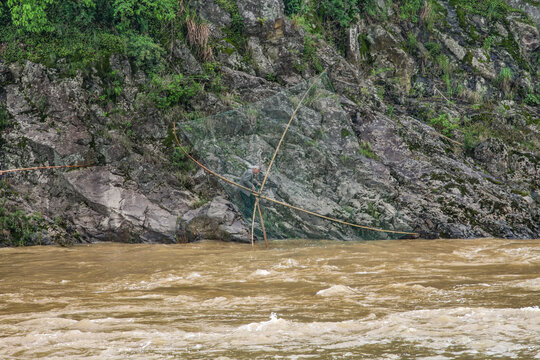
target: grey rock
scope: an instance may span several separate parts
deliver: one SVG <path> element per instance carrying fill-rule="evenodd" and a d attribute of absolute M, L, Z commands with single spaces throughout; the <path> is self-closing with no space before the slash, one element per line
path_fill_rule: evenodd
<path fill-rule="evenodd" d="M 347 38 L 347 59 L 350 63 L 354 64 L 358 64 L 361 59 L 359 48 L 358 38 L 359 34 L 358 29 L 358 25 L 353 25 L 348 29 Z"/>
<path fill-rule="evenodd" d="M 529 57 L 533 52 L 538 51 L 540 44 L 540 38 L 538 28 L 534 26 L 517 21 L 513 20 L 511 30 L 513 33 L 515 38 L 518 39 L 518 43 L 521 51 L 525 56 Z"/>
<path fill-rule="evenodd" d="M 463 60 L 466 54 L 466 50 L 461 46 L 459 44 L 456 40 L 449 36 L 443 35 L 445 34 L 440 34 L 441 37 L 443 41 L 446 46 L 459 60 Z"/>
<path fill-rule="evenodd" d="M 388 31 L 378 24 L 370 30 L 370 34 L 373 39 L 373 43 L 370 49 L 376 57 L 376 61 L 379 65 L 379 67 L 391 69 L 391 71 L 386 71 L 379 74 L 382 76 L 395 76 L 399 79 L 404 93 L 408 93 L 411 86 L 411 78 L 414 72 L 414 63 L 410 56 L 402 49 L 398 40 Z"/>
<path fill-rule="evenodd" d="M 217 28 L 226 27 L 230 27 L 232 19 L 229 14 L 224 10 L 213 0 L 193 0 L 195 1 L 190 1 L 190 5 L 194 8 L 196 12 L 201 18 L 205 20 L 213 27 Z"/>
<path fill-rule="evenodd" d="M 233 204 L 222 197 L 216 197 L 209 203 L 197 209 L 186 212 L 179 220 L 181 227 L 186 233 L 187 239 L 191 241 L 199 239 L 211 239 L 227 241 L 250 242 L 250 236 L 247 225 L 241 216 L 237 215 L 237 209 Z"/>
<path fill-rule="evenodd" d="M 538 29 L 539 27 L 540 29 L 540 7 L 537 5 L 535 5 L 528 1 L 524 0 L 508 0 L 508 4 L 513 7 L 523 10 L 535 23 Z"/>
<path fill-rule="evenodd" d="M 266 25 L 271 25 L 273 29 L 274 22 L 285 18 L 283 1 L 277 0 L 270 0 L 262 2 L 253 0 L 238 0 L 237 2 L 240 14 L 244 19 L 247 35 L 260 35 L 266 27 Z"/>
<path fill-rule="evenodd" d="M 173 56 L 177 59 L 181 61 L 181 65 L 183 72 L 187 75 L 198 75 L 203 73 L 202 67 L 185 44 L 185 43 L 180 40 L 176 40 L 174 43 L 173 52 Z"/>
<path fill-rule="evenodd" d="M 472 49 L 468 51 L 470 51 L 472 56 L 471 63 L 474 69 L 478 71 L 485 79 L 493 80 L 496 78 L 496 74 L 493 63 L 487 58 L 483 50 L 484 49 Z"/>
<path fill-rule="evenodd" d="M 477 29 L 482 38 L 473 40 L 467 29 L 461 29 L 455 8 L 443 0 L 449 28 L 439 27 L 429 34 L 423 24 L 404 23 L 396 18 L 359 20 L 349 35 L 347 59 L 323 39 L 315 39 L 317 61 L 326 69 L 332 86 L 311 99 L 308 106 L 301 107 L 266 187 L 268 195 L 321 213 L 366 225 L 419 231 L 423 237 L 540 237 L 540 176 L 538 107 L 523 104 L 523 97 L 537 86 L 538 33 L 534 26 L 524 23 L 522 14 L 511 13 L 505 25 L 466 13 L 465 20 Z M 47 242 L 107 240 L 137 242 L 171 242 L 209 238 L 248 241 L 249 226 L 241 217 L 242 210 L 231 204 L 239 201 L 238 193 L 226 187 L 228 197 L 218 183 L 202 172 L 187 171 L 171 161 L 170 124 L 188 111 L 219 115 L 208 118 L 200 137 L 215 148 L 195 154 L 221 173 L 235 179 L 248 164 L 266 163 L 294 107 L 294 86 L 315 75 L 313 64 L 304 64 L 305 30 L 284 18 L 282 1 L 238 0 L 239 11 L 245 22 L 249 55 L 226 41 L 222 27 L 231 27 L 231 17 L 213 1 L 192 1 L 189 6 L 209 25 L 224 91 L 217 94 L 205 89 L 188 103 L 163 112 L 153 106 L 146 91 L 151 81 L 141 69 L 134 74 L 126 58 L 115 56 L 110 59 L 111 66 L 123 79 L 124 85 L 115 103 L 99 100 L 111 83 L 94 69 L 66 76 L 67 61 L 60 59 L 55 70 L 35 63 L 10 64 L 0 61 L 0 108 L 6 108 L 11 123 L 2 132 L 0 157 L 7 168 L 31 165 L 86 163 L 100 165 L 89 169 L 10 174 L 2 195 L 6 204 L 30 213 L 40 211 L 51 225 L 53 216 L 60 216 L 67 225 L 45 230 Z M 268 231 L 278 237 L 304 236 L 343 239 L 369 238 L 371 233 L 359 233 L 298 212 L 263 203 Z M 428 120 L 443 113 L 460 118 L 460 125 L 474 122 L 488 131 L 466 139 L 481 142 L 474 149 L 464 149 L 440 137 Z M 444 43 L 442 54 L 454 54 L 452 85 L 466 89 L 446 103 L 434 89 L 445 89 L 435 58 L 422 44 L 428 41 Z M 171 70 L 194 76 L 201 73 L 201 66 L 182 42 L 173 44 Z M 504 95 L 496 79 L 500 67 L 509 66 L 515 74 L 511 94 Z M 371 53 L 364 59 L 357 59 L 357 33 L 367 34 Z M 502 40 L 515 38 L 523 63 L 515 58 L 515 48 L 503 49 Z M 412 51 L 404 46 L 409 31 L 417 37 L 419 49 Z M 499 99 L 514 94 L 514 102 L 502 102 L 494 109 L 481 101 Z M 479 45 L 492 29 L 496 35 L 489 51 Z M 465 141 L 460 127 L 451 133 L 457 141 Z M 392 7 L 379 0 L 376 5 L 392 14 Z M 228 150 L 230 162 L 220 163 L 219 156 Z M 205 205 L 192 209 L 203 198 L 210 200 Z M 248 113 L 236 108 L 252 103 Z M 510 0 L 525 9 L 527 1 Z M 372 69 L 390 69 L 373 75 Z M 485 139 L 486 134 L 506 140 Z M 284 84 L 290 88 L 283 96 Z"/>
<path fill-rule="evenodd" d="M 259 41 L 257 37 L 250 37 L 248 40 L 248 49 L 251 55 L 256 66 L 256 70 L 258 75 L 264 77 L 270 74 L 274 73 L 272 62 L 266 57 Z"/>
<path fill-rule="evenodd" d="M 504 178 L 507 173 L 507 161 L 508 153 L 507 146 L 498 139 L 488 139 L 477 146 L 474 150 L 474 158 L 486 166 L 486 170 L 498 178 Z"/>

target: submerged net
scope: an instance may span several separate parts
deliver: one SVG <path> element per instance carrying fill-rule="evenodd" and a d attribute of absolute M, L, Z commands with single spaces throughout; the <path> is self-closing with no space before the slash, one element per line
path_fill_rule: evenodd
<path fill-rule="evenodd" d="M 239 183 L 244 172 L 254 165 L 262 165 L 258 181 L 262 182 L 264 175 L 285 128 L 297 106 L 308 89 L 307 95 L 302 102 L 280 149 L 263 191 L 264 195 L 310 211 L 349 222 L 388 230 L 411 231 L 395 206 L 396 192 L 377 180 L 381 172 L 381 165 L 370 157 L 355 135 L 346 112 L 341 108 L 339 97 L 335 94 L 328 78 L 322 75 L 254 103 L 212 116 L 179 123 L 178 127 L 186 135 L 200 159 L 212 170 L 230 180 Z M 261 206 L 267 234 L 271 238 L 305 238 L 318 239 L 325 238 L 347 240 L 400 238 L 401 234 L 375 232 L 356 228 L 319 218 L 272 202 L 261 200 Z M 252 217 L 254 198 L 242 194 L 242 190 L 225 182 L 220 181 L 229 196 L 249 223 Z"/>

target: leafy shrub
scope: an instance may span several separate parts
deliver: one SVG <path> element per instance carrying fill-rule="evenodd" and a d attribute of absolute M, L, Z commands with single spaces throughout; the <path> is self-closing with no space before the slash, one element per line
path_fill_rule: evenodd
<path fill-rule="evenodd" d="M 192 171 L 195 167 L 194 164 L 185 154 L 180 148 L 181 147 L 176 146 L 173 151 L 171 158 L 171 161 L 174 167 L 184 172 L 188 172 Z M 186 151 L 189 153 L 189 147 L 185 146 Z"/>
<path fill-rule="evenodd" d="M 160 70 L 163 65 L 163 58 L 165 51 L 159 44 L 155 43 L 153 39 L 146 35 L 139 35 L 133 34 L 129 39 L 127 50 L 127 55 L 134 60 L 134 65 L 147 71 L 151 71 L 155 72 Z"/>
<path fill-rule="evenodd" d="M 203 65 L 204 74 L 201 78 L 205 83 L 205 90 L 211 92 L 218 94 L 227 89 L 223 84 L 221 70 L 219 64 L 215 62 L 208 62 Z"/>
<path fill-rule="evenodd" d="M 514 74 L 511 68 L 507 67 L 503 67 L 502 69 L 501 67 L 499 74 L 497 78 L 498 83 L 505 93 L 509 93 L 514 75 Z"/>
<path fill-rule="evenodd" d="M 503 0 L 480 0 L 482 1 L 474 0 L 450 0 L 451 4 L 456 7 L 459 13 L 463 14 L 463 17 L 465 13 L 476 14 L 486 17 L 489 20 L 503 20 L 507 13 L 514 10 Z"/>
<path fill-rule="evenodd" d="M 173 105 L 180 102 L 185 102 L 192 98 L 200 92 L 202 88 L 200 84 L 189 78 L 185 78 L 182 74 L 175 74 L 172 81 L 167 85 L 167 92 L 168 94 L 167 99 L 169 105 Z"/>
<path fill-rule="evenodd" d="M 285 14 L 289 16 L 291 16 L 300 13 L 302 6 L 303 1 L 301 0 L 284 0 L 285 10 Z"/>
<path fill-rule="evenodd" d="M 414 52 L 416 51 L 418 46 L 418 42 L 416 38 L 412 32 L 409 32 L 407 37 L 406 46 L 406 47 L 409 52 Z"/>
<path fill-rule="evenodd" d="M 343 53 L 345 52 L 347 39 L 346 32 L 351 23 L 357 19 L 358 15 L 362 14 L 373 17 L 379 15 L 379 10 L 375 0 L 322 0 L 318 1 L 312 0 L 284 0 L 285 6 L 286 14 L 290 16 L 294 16 L 293 24 L 299 25 L 311 33 L 317 36 L 323 35 L 327 41 L 332 43 Z"/>
<path fill-rule="evenodd" d="M 27 215 L 23 212 L 19 210 L 13 211 L 5 207 L 5 204 L 0 204 L 0 246 L 19 246 L 39 244 L 41 241 L 41 236 L 40 232 L 43 228 L 43 219 L 41 213 L 36 213 L 31 215 Z"/>
<path fill-rule="evenodd" d="M 108 19 L 108 13 L 107 9 L 110 8 L 109 2 L 98 1 L 94 0 L 81 0 L 77 1 L 71 0 L 7 0 L 6 4 L 7 6 L 3 11 L 10 14 L 11 22 L 21 32 L 38 34 L 43 33 L 60 32 L 66 25 L 87 26 L 98 19 Z M 2 7 L 0 4 L 0 12 L 2 12 Z"/>
<path fill-rule="evenodd" d="M 136 30 L 142 32 L 147 32 L 153 22 L 168 22 L 174 19 L 179 7 L 179 2 L 176 0 L 115 0 L 113 4 L 113 12 L 116 23 L 116 27 L 121 31 Z"/>
<path fill-rule="evenodd" d="M 235 0 L 215 0 L 216 4 L 231 15 L 232 16 L 239 13 L 238 12 L 238 7 Z"/>
<path fill-rule="evenodd" d="M 400 18 L 404 20 L 408 20 L 414 23 L 417 23 L 419 19 L 419 11 L 423 8 L 424 4 L 424 0 L 405 0 L 401 6 L 400 11 Z"/>
<path fill-rule="evenodd" d="M 358 4 L 356 0 L 324 0 L 320 1 L 317 10 L 318 15 L 326 22 L 329 23 L 337 24 L 342 27 L 348 27 L 355 17 L 359 12 Z"/>
<path fill-rule="evenodd" d="M 47 15 L 47 11 L 55 1 L 53 0 L 26 0 L 22 1 L 12 0 L 8 0 L 7 4 L 11 12 L 12 23 L 21 30 L 33 33 L 50 32 L 54 30 L 53 26 L 50 22 Z"/>
<path fill-rule="evenodd" d="M 536 105 L 540 105 L 540 101 L 539 97 L 534 94 L 530 93 L 528 93 L 524 100 L 525 103 L 532 106 Z"/>
<path fill-rule="evenodd" d="M 452 137 L 452 131 L 459 128 L 458 119 L 452 119 L 449 115 L 445 113 L 435 118 L 433 118 L 428 122 L 444 135 L 448 137 Z"/>
<path fill-rule="evenodd" d="M 4 131 L 7 128 L 11 126 L 11 122 L 9 116 L 9 114 L 5 106 L 0 106 L 0 132 Z"/>
<path fill-rule="evenodd" d="M 435 42 L 426 42 L 424 45 L 427 50 L 429 51 L 431 56 L 434 57 L 438 56 L 441 52 L 441 45 Z"/>
<path fill-rule="evenodd" d="M 182 74 L 175 74 L 169 79 L 165 79 L 157 75 L 153 75 L 152 82 L 154 89 L 150 95 L 151 100 L 160 108 L 165 109 L 181 103 L 185 104 L 202 90 L 202 86 L 191 77 L 186 77 Z"/>

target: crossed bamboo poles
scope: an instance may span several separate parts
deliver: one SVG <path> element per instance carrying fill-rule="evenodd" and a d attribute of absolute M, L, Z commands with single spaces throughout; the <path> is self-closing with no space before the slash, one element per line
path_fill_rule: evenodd
<path fill-rule="evenodd" d="M 268 243 L 261 209 L 260 208 L 260 199 L 268 201 L 330 221 L 353 227 L 372 231 L 405 235 L 419 236 L 418 233 L 382 229 L 355 224 L 327 216 L 286 203 L 266 196 L 262 194 L 265 185 L 271 169 L 278 152 L 292 122 L 296 116 L 298 110 L 308 94 L 317 82 L 327 70 L 324 70 L 305 92 L 292 114 L 286 126 L 267 169 L 262 183 L 258 191 L 253 190 L 226 178 L 202 164 L 187 152 L 178 139 L 175 122 L 173 120 L 173 135 L 178 146 L 185 155 L 196 164 L 210 174 L 232 185 L 249 192 L 256 198 L 252 216 L 251 229 L 251 243 L 254 247 L 254 227 L 256 215 L 258 211 L 264 238 L 267 249 Z"/>
<path fill-rule="evenodd" d="M 264 223 L 260 207 L 259 200 L 267 180 L 275 159 L 280 149 L 282 143 L 285 137 L 292 122 L 296 116 L 298 110 L 302 104 L 309 92 L 311 91 L 315 84 L 321 80 L 322 75 L 326 73 L 326 69 L 313 82 L 303 95 L 293 112 L 289 120 L 279 141 L 269 165 L 266 171 L 265 175 L 258 192 L 257 192 L 255 205 L 252 218 L 251 231 L 251 241 L 252 247 L 254 244 L 254 235 L 255 213 L 255 209 L 258 209 L 259 213 L 264 237 L 267 248 L 268 248 L 268 245 L 266 233 L 264 229 Z"/>
<path fill-rule="evenodd" d="M 267 169 L 262 183 L 258 191 L 255 191 L 226 178 L 205 166 L 188 153 L 188 151 L 183 147 L 178 139 L 175 122 L 173 120 L 173 135 L 178 146 L 185 155 L 198 166 L 210 174 L 234 186 L 247 191 L 253 195 L 256 199 L 252 217 L 251 230 L 251 243 L 254 247 L 254 227 L 256 214 L 258 213 L 265 242 L 267 248 L 269 247 L 262 214 L 260 206 L 260 199 L 275 203 L 310 215 L 334 222 L 353 227 L 372 231 L 405 235 L 419 236 L 418 233 L 382 229 L 355 224 L 327 216 L 268 197 L 262 194 L 270 172 L 276 157 L 292 122 L 296 116 L 298 110 L 311 90 L 326 72 L 325 69 L 317 78 L 305 92 L 292 114 L 286 126 Z M 44 166 L 4 170 L 0 170 L 0 176 L 7 173 L 33 170 L 90 167 L 94 165 L 88 164 L 81 165 Z"/>

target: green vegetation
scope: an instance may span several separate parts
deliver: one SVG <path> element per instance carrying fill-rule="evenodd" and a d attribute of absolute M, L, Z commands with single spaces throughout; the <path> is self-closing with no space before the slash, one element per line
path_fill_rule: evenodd
<path fill-rule="evenodd" d="M 364 156 L 378 161 L 380 159 L 378 155 L 374 153 L 369 142 L 363 141 L 360 144 L 359 149 L 360 153 Z"/>
<path fill-rule="evenodd" d="M 400 18 L 404 20 L 408 20 L 414 23 L 417 23 L 419 19 L 419 15 L 420 11 L 424 6 L 424 0 L 404 0 L 400 10 Z"/>
<path fill-rule="evenodd" d="M 0 106 L 0 133 L 11 126 L 11 122 L 9 116 L 9 114 L 5 106 Z"/>
<path fill-rule="evenodd" d="M 153 99 L 159 108 L 167 108 L 179 103 L 185 103 L 199 93 L 202 89 L 201 84 L 195 81 L 193 77 L 185 77 L 181 74 L 176 74 L 166 79 L 159 76 L 154 76 L 152 82 L 155 86 L 155 90 L 152 94 Z"/>
<path fill-rule="evenodd" d="M 388 105 L 387 109 L 385 113 L 388 117 L 393 118 L 395 109 L 393 105 Z"/>
<path fill-rule="evenodd" d="M 441 78 L 446 88 L 446 94 L 449 96 L 453 96 L 455 92 L 452 79 L 452 67 L 449 58 L 443 54 L 439 54 L 435 60 L 439 69 L 442 71 L 442 76 Z"/>
<path fill-rule="evenodd" d="M 525 103 L 528 105 L 534 106 L 536 105 L 540 105 L 540 101 L 539 97 L 532 93 L 528 93 L 524 100 L 524 104 Z"/>
<path fill-rule="evenodd" d="M 501 68 L 498 76 L 497 81 L 499 85 L 506 95 L 507 94 L 508 94 L 511 89 L 512 82 L 514 75 L 514 74 L 511 68 L 507 67 L 502 67 L 504 68 Z"/>
<path fill-rule="evenodd" d="M 382 19 L 387 17 L 386 10 L 379 7 L 377 0 L 323 0 L 319 1 L 311 0 L 284 0 L 286 14 L 293 19 L 293 23 L 302 27 L 311 34 L 324 37 L 327 41 L 334 44 L 339 51 L 345 53 L 347 36 L 346 32 L 350 25 L 360 18 Z M 444 18 L 443 14 L 444 8 L 435 0 L 403 0 L 398 2 L 400 18 L 405 21 L 422 22 L 430 31 L 437 21 Z M 387 6 L 391 7 L 392 3 L 387 1 Z"/>
<path fill-rule="evenodd" d="M 65 59 L 71 70 L 87 70 L 88 66 L 108 67 L 105 63 L 111 54 L 127 54 L 134 63 L 141 66 L 151 67 L 163 61 L 162 57 L 169 33 L 161 29 L 163 25 L 175 21 L 179 10 L 179 2 L 174 0 L 146 0 L 141 2 L 130 0 L 103 1 L 99 0 L 84 0 L 80 1 L 70 0 L 26 0 L 22 1 L 8 0 L 2 12 L 6 24 L 0 32 L 0 41 L 7 44 L 3 56 L 9 61 L 18 61 L 25 59 L 46 64 L 51 67 L 56 67 L 58 60 Z"/>
<path fill-rule="evenodd" d="M 426 49 L 430 52 L 431 57 L 435 58 L 436 57 L 441 53 L 441 45 L 435 42 L 426 42 L 424 45 Z"/>
<path fill-rule="evenodd" d="M 284 0 L 286 14 L 294 19 L 294 23 L 305 28 L 310 33 L 318 36 L 322 36 L 329 42 L 334 44 L 339 51 L 345 54 L 346 42 L 346 31 L 350 25 L 360 16 L 371 17 L 378 17 L 382 15 L 375 0 L 322 0 L 318 1 L 312 0 Z"/>
<path fill-rule="evenodd" d="M 200 196 L 199 200 L 195 201 L 191 206 L 192 209 L 196 209 L 208 203 L 210 200 L 204 196 Z"/>
<path fill-rule="evenodd" d="M 430 119 L 429 123 L 442 134 L 448 137 L 453 137 L 453 130 L 458 129 L 459 127 L 459 118 L 452 118 L 447 114 L 442 114 L 437 117 Z"/>
<path fill-rule="evenodd" d="M 3 131 L 11 127 L 11 122 L 8 111 L 7 110 L 5 106 L 0 106 L 0 147 L 4 141 L 2 135 Z"/>
<path fill-rule="evenodd" d="M 455 6 L 458 13 L 458 18 L 463 17 L 465 13 L 470 14 L 475 14 L 483 16 L 490 20 L 502 20 L 510 11 L 516 11 L 503 0 L 480 0 L 482 1 L 474 0 L 450 0 L 450 3 Z M 462 19 L 460 19 L 460 25 L 462 25 Z"/>
<path fill-rule="evenodd" d="M 412 32 L 409 32 L 407 37 L 407 41 L 406 46 L 409 51 L 412 52 L 416 51 L 418 46 L 418 42 L 416 38 Z"/>
<path fill-rule="evenodd" d="M 40 244 L 42 239 L 41 232 L 44 228 L 45 224 L 41 214 L 37 213 L 29 215 L 20 210 L 14 210 L 11 208 L 6 206 L 5 201 L 0 204 L 0 246 L 15 246 L 36 245 Z"/>
<path fill-rule="evenodd" d="M 301 63 L 296 63 L 293 65 L 297 71 L 302 72 L 306 69 L 310 64 L 317 73 L 321 73 L 324 69 L 321 63 L 320 59 L 317 55 L 317 49 L 316 44 L 314 38 L 310 35 L 306 35 L 304 41 L 304 49 Z"/>
<path fill-rule="evenodd" d="M 277 82 L 277 77 L 275 73 L 268 73 L 266 77 L 267 80 L 273 82 Z"/>
<path fill-rule="evenodd" d="M 87 74 L 96 69 L 104 84 L 104 90 L 99 100 L 105 102 L 115 102 L 123 91 L 123 77 L 112 69 L 110 63 L 111 55 L 119 55 L 128 59 L 134 72 L 141 69 L 152 81 L 143 90 L 150 94 L 149 99 L 162 109 L 179 104 L 185 104 L 202 89 L 219 92 L 223 89 L 219 68 L 214 63 L 204 64 L 204 75 L 196 77 L 188 77 L 180 73 L 170 74 L 172 43 L 178 39 L 184 39 L 195 55 L 205 62 L 212 58 L 212 50 L 208 42 L 210 29 L 191 12 L 183 0 L 117 0 L 113 1 L 97 0 L 10 0 L 0 3 L 0 20 L 5 25 L 0 28 L 0 44 L 6 44 L 0 50 L 2 57 L 9 62 L 19 62 L 27 60 L 59 69 L 63 75 L 72 76 L 77 70 Z M 237 5 L 233 0 L 222 0 L 218 3 L 234 16 L 231 37 L 239 48 L 244 42 L 238 34 L 243 33 L 243 19 L 239 17 Z"/>
<path fill-rule="evenodd" d="M 221 8 L 227 12 L 233 17 L 237 14 L 238 14 L 238 7 L 235 0 L 215 0 L 215 3 L 218 4 Z"/>
<path fill-rule="evenodd" d="M 171 162 L 173 166 L 184 173 L 192 171 L 195 167 L 194 163 L 192 162 L 178 146 L 175 146 L 171 156 Z M 189 146 L 184 146 L 184 147 L 189 154 Z"/>
<path fill-rule="evenodd" d="M 223 29 L 227 36 L 226 40 L 237 49 L 241 53 L 245 55 L 247 46 L 247 38 L 245 34 L 245 26 L 243 17 L 239 13 L 238 7 L 236 1 L 232 0 L 216 0 L 216 3 L 231 16 L 231 27 Z"/>
<path fill-rule="evenodd" d="M 483 46 L 484 50 L 488 51 L 488 52 L 490 51 L 493 44 L 493 42 L 495 38 L 495 36 L 491 35 L 489 36 L 488 36 L 484 39 Z"/>
<path fill-rule="evenodd" d="M 503 106 L 498 109 L 492 104 L 483 104 L 479 112 L 471 116 L 463 117 L 460 122 L 460 126 L 458 130 L 463 134 L 465 150 L 469 151 L 475 148 L 481 142 L 489 138 L 499 138 L 503 143 L 512 144 L 521 149 L 527 151 L 537 151 L 539 144 L 539 140 L 535 133 L 530 131 L 526 126 L 517 125 L 501 126 L 501 122 L 493 122 L 493 115 L 494 111 L 507 111 Z M 532 116 L 527 117 L 527 125 L 533 124 L 537 121 L 536 125 L 540 125 L 540 121 Z"/>
<path fill-rule="evenodd" d="M 402 20 L 406 20 L 415 23 L 423 23 L 429 31 L 433 30 L 435 23 L 440 20 L 445 18 L 444 7 L 435 0 L 403 0 L 401 2 L 399 15 Z"/>

